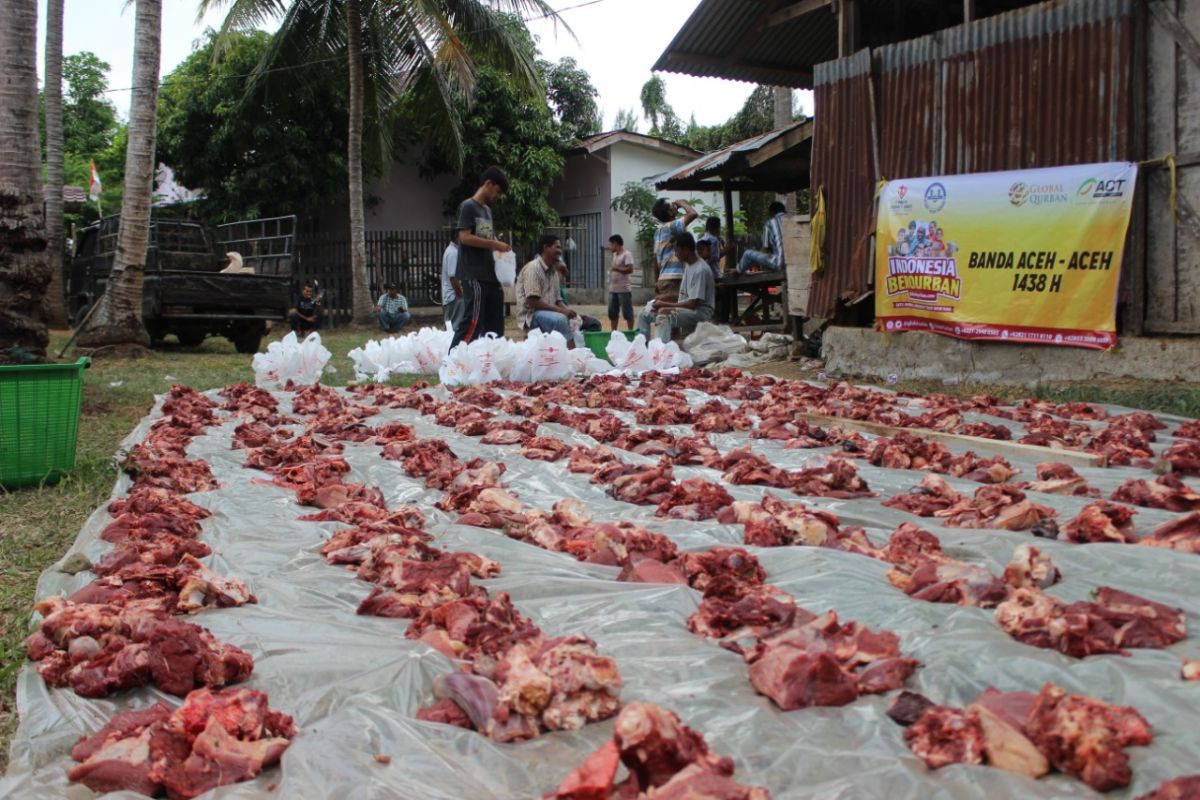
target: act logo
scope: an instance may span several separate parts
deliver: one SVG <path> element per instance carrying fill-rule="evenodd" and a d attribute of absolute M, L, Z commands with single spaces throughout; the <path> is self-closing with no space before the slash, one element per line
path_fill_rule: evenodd
<path fill-rule="evenodd" d="M 924 196 L 924 203 L 926 208 L 931 212 L 935 213 L 939 212 L 945 207 L 947 194 L 945 187 L 941 183 L 935 182 L 928 187 Z"/>
<path fill-rule="evenodd" d="M 1077 191 L 1077 195 L 1084 197 L 1089 196 L 1096 199 L 1119 197 L 1123 196 L 1126 179 L 1104 179 L 1088 178 L 1082 183 Z"/>
<path fill-rule="evenodd" d="M 1013 183 L 1008 190 L 1009 201 L 1014 207 L 1018 207 L 1024 204 L 1028 198 L 1029 189 L 1026 183 L 1017 181 Z"/>

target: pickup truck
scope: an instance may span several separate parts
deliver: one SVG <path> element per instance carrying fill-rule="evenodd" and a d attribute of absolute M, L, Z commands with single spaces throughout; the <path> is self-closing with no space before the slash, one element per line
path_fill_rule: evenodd
<path fill-rule="evenodd" d="M 286 319 L 293 292 L 292 265 L 295 217 L 291 216 L 224 224 L 211 231 L 202 223 L 152 218 L 149 235 L 143 292 L 143 322 L 154 343 L 173 333 L 184 346 L 198 346 L 208 335 L 228 337 L 239 353 L 256 353 L 269 321 Z M 115 254 L 120 218 L 114 214 L 78 232 L 68 278 L 68 308 L 77 325 L 103 291 Z M 221 273 L 228 262 L 225 252 L 240 252 L 245 267 L 253 268 L 254 273 Z"/>

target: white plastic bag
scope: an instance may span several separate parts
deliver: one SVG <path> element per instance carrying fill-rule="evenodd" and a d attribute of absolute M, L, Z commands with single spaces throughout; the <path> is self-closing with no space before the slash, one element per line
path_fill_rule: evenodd
<path fill-rule="evenodd" d="M 546 380 L 560 380 L 570 376 L 572 369 L 571 361 L 568 355 L 566 339 L 556 331 L 545 333 L 535 330 L 531 330 L 527 339 L 529 350 L 527 358 L 530 369 L 530 380 L 534 382 Z"/>
<path fill-rule="evenodd" d="M 516 265 L 516 256 L 512 250 L 502 253 L 493 252 L 495 263 L 495 271 L 497 279 L 502 286 L 514 286 L 517 272 Z"/>
<path fill-rule="evenodd" d="M 606 352 L 614 368 L 622 372 L 636 375 L 650 369 L 651 365 L 645 337 L 640 332 L 632 341 L 626 340 L 623 335 L 612 336 L 606 348 Z"/>
<path fill-rule="evenodd" d="M 677 343 L 672 341 L 664 343 L 656 339 L 650 342 L 647 349 L 651 369 L 661 372 L 676 372 L 680 369 L 692 366 L 693 362 L 689 355 L 681 351 Z"/>
<path fill-rule="evenodd" d="M 691 356 L 695 364 L 701 365 L 722 361 L 732 355 L 745 352 L 749 346 L 746 339 L 732 331 L 731 327 L 724 325 L 718 325 L 708 322 L 702 322 L 697 325 L 696 329 L 683 340 L 682 349 Z"/>
<path fill-rule="evenodd" d="M 289 380 L 298 385 L 309 385 L 317 382 L 332 354 L 322 345 L 319 333 L 312 332 L 300 343 L 293 331 L 279 341 L 270 343 L 266 353 L 256 354 L 252 360 L 252 367 L 255 373 L 256 386 L 272 390 L 282 389 Z"/>

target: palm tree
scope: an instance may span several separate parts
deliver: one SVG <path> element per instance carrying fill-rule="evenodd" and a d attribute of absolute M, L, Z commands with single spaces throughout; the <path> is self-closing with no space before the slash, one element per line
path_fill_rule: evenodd
<path fill-rule="evenodd" d="M 440 145 L 454 163 L 462 163 L 462 127 L 457 112 L 459 98 L 472 95 L 476 57 L 484 58 L 511 72 L 522 86 L 541 91 L 535 62 L 522 47 L 512 19 L 496 12 L 529 13 L 558 19 L 544 0 L 493 0 L 490 7 L 477 0 L 223 0 L 199 0 L 200 17 L 212 8 L 229 5 L 216 48 L 230 32 L 252 29 L 269 18 L 282 15 L 281 26 L 257 71 L 251 90 L 275 67 L 297 66 L 332 57 L 346 59 L 349 91 L 348 182 L 354 319 L 368 323 L 373 308 L 366 271 L 365 220 L 363 197 L 363 148 L 365 109 L 369 103 L 378 152 L 388 152 L 387 128 L 381 122 L 398 98 L 409 92 L 424 99 Z"/>
<path fill-rule="evenodd" d="M 38 134 L 36 51 L 37 0 L 0 0 L 0 86 L 0 262 L 0 351 L 18 347 L 44 357 L 48 341 L 48 332 L 41 316 L 48 275 Z"/>
<path fill-rule="evenodd" d="M 134 58 L 131 105 L 119 234 L 114 262 L 106 283 L 105 291 L 79 339 L 79 344 L 86 347 L 109 346 L 143 348 L 151 343 L 142 321 L 142 294 L 149 229 L 153 179 L 155 168 L 155 145 L 161 30 L 161 0 L 136 0 Z"/>
<path fill-rule="evenodd" d="M 46 140 L 47 184 L 46 205 L 46 233 L 50 281 L 45 303 L 47 322 L 57 328 L 65 327 L 67 323 L 63 274 L 64 230 L 63 199 L 64 165 L 62 99 L 62 53 L 64 0 L 48 0 L 45 45 L 45 82 L 44 93 Z"/>

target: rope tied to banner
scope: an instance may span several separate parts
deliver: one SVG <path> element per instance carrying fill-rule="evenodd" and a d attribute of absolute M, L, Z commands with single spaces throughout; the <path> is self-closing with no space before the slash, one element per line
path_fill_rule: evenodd
<path fill-rule="evenodd" d="M 810 273 L 816 273 L 824 268 L 824 258 L 823 253 L 825 241 L 827 221 L 827 213 L 823 186 L 819 186 L 812 201 L 812 212 L 810 218 Z"/>
<path fill-rule="evenodd" d="M 1162 157 L 1138 162 L 1139 168 L 1166 166 L 1169 174 L 1168 181 L 1168 202 L 1171 213 L 1172 219 L 1177 219 L 1177 201 L 1178 183 L 1176 158 L 1172 152 Z"/>

